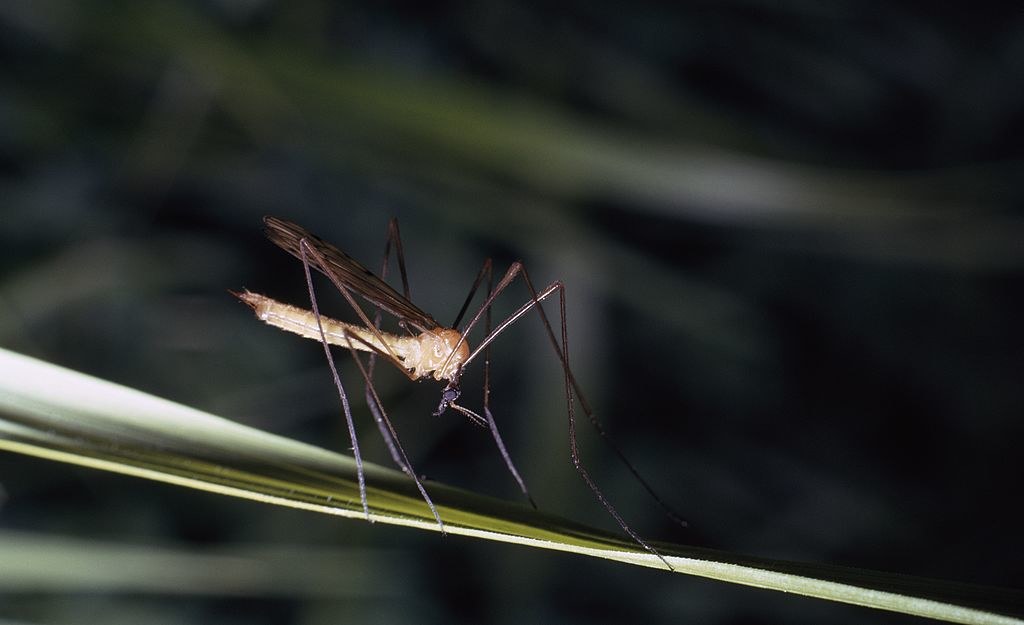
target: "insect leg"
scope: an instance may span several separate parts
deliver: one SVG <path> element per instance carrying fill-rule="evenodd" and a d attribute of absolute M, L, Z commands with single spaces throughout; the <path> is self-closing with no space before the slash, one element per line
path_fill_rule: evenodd
<path fill-rule="evenodd" d="M 367 402 L 376 419 L 385 424 L 388 434 L 384 437 L 394 445 L 396 464 L 411 477 L 435 518 L 443 534 L 445 530 L 437 509 L 412 467 L 398 440 L 396 431 L 387 416 L 371 381 L 367 370 L 364 366 L 352 343 L 352 339 L 357 337 L 348 337 L 348 347 L 365 382 L 372 401 Z M 353 452 L 356 462 L 360 494 L 366 516 L 370 520 L 366 496 L 365 477 L 349 404 L 323 331 L 312 283 L 306 252 L 316 252 L 300 239 L 299 247 L 305 270 L 307 285 L 310 291 L 312 307 L 320 329 L 322 340 L 335 383 L 342 398 L 348 428 L 353 445 Z"/>
<path fill-rule="evenodd" d="M 400 442 L 396 431 L 391 421 L 388 417 L 382 403 L 373 386 L 367 370 L 349 340 L 349 348 L 365 381 L 368 395 L 371 400 L 368 405 L 376 420 L 386 426 L 388 434 L 384 436 L 386 440 L 390 439 L 394 447 L 396 458 L 396 464 L 411 477 L 437 523 L 442 534 L 445 534 L 445 527 L 437 509 L 418 476 L 415 472 Z"/>
<path fill-rule="evenodd" d="M 496 422 L 489 408 L 491 391 L 490 380 L 490 351 L 488 346 L 484 352 L 484 365 L 483 406 L 484 418 L 454 403 L 449 405 L 470 418 L 485 422 L 508 469 L 525 497 L 533 508 L 538 508 L 510 455 L 501 436 Z M 473 297 L 480 286 L 486 279 L 486 292 L 485 299 L 489 299 L 492 293 L 493 281 L 492 261 L 488 258 L 484 262 L 452 327 L 456 327 L 464 315 Z M 485 320 L 485 333 L 490 333 L 492 318 L 491 306 L 486 305 Z"/>
<path fill-rule="evenodd" d="M 375 401 L 376 391 L 373 386 L 372 379 L 376 361 L 376 353 L 372 351 L 368 359 L 366 382 L 364 386 L 364 396 L 383 439 L 394 462 L 406 472 L 411 474 L 411 467 L 403 465 L 402 459 L 396 439 L 392 437 L 390 425 L 385 423 L 385 415 L 383 410 L 379 410 Z M 404 259 L 404 254 L 399 232 L 397 219 L 392 218 L 389 222 L 381 271 L 380 275 L 382 280 L 386 280 L 388 271 L 390 252 L 393 244 L 395 248 L 403 286 L 404 295 L 408 299 L 410 294 Z M 380 307 L 374 306 L 373 326 L 379 331 L 382 315 Z"/>
<path fill-rule="evenodd" d="M 313 311 L 321 337 L 321 341 L 329 364 L 334 382 L 342 402 L 343 409 L 350 438 L 357 471 L 357 478 L 361 502 L 367 521 L 372 522 L 369 511 L 366 492 L 365 477 L 352 415 L 347 395 L 341 382 L 335 363 L 325 336 L 312 281 L 309 263 L 305 253 L 305 246 L 300 246 L 305 276 Z"/>
<path fill-rule="evenodd" d="M 490 306 L 499 294 L 511 284 L 517 276 L 521 276 L 530 293 L 530 300 L 497 325 L 481 342 L 464 362 L 465 366 L 487 348 L 499 334 L 533 308 L 537 310 L 550 342 L 562 366 L 564 374 L 571 460 L 577 471 L 599 501 L 623 530 L 639 545 L 662 560 L 668 568 L 672 568 L 661 554 L 640 537 L 625 521 L 600 490 L 582 463 L 578 448 L 576 433 L 575 404 L 574 396 L 578 398 L 582 409 L 599 434 L 644 488 L 665 511 L 672 520 L 686 527 L 685 522 L 662 500 L 613 441 L 597 419 L 569 366 L 565 295 L 565 287 L 561 281 L 555 281 L 538 293 L 521 262 L 511 264 L 505 275 L 485 302 L 484 307 Z M 540 302 L 556 292 L 559 296 L 561 331 L 561 346 Z M 483 314 L 482 308 L 469 322 L 463 332 L 464 336 L 480 319 Z"/>

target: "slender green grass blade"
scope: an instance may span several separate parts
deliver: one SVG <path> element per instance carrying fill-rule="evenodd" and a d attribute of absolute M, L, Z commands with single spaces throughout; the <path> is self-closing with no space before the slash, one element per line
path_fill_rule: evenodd
<path fill-rule="evenodd" d="M 163 399 L 0 349 L 0 449 L 285 506 L 358 519 L 363 518 L 352 459 L 319 448 L 262 432 Z M 678 545 L 658 544 L 676 572 L 959 623 L 984 624 L 1023 624 L 1016 616 L 1024 603 L 1022 592 L 823 565 L 777 561 Z M 627 540 L 524 507 L 434 483 L 427 484 L 450 533 L 593 556 L 647 567 L 664 568 L 660 560 Z M 366 473 L 372 521 L 438 531 L 431 514 L 406 476 L 398 471 L 367 464 Z"/>

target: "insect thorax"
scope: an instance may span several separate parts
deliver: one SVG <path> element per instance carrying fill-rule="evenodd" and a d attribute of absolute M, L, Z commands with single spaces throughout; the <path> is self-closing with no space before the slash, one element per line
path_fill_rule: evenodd
<path fill-rule="evenodd" d="M 406 337 L 402 342 L 400 357 L 404 365 L 418 378 L 430 376 L 440 381 L 451 380 L 470 353 L 468 343 L 464 341 L 455 349 L 461 338 L 459 331 L 448 328 L 436 328 L 412 337 Z"/>

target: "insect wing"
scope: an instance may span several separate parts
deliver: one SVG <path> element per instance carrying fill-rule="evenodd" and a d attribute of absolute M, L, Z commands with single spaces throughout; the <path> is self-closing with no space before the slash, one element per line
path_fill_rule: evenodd
<path fill-rule="evenodd" d="M 323 264 L 316 258 L 309 258 L 311 265 L 326 275 L 335 277 L 345 286 L 381 309 L 409 323 L 420 331 L 433 330 L 441 325 L 429 315 L 420 309 L 364 266 L 344 252 L 310 233 L 299 225 L 267 215 L 264 219 L 266 235 L 272 242 L 300 260 L 302 256 L 299 244 L 303 239 L 321 255 Z"/>

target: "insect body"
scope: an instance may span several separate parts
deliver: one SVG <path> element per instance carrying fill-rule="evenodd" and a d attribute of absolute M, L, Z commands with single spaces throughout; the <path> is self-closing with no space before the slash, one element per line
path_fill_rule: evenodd
<path fill-rule="evenodd" d="M 579 475 L 626 534 L 671 568 L 667 561 L 629 526 L 602 493 L 582 463 L 576 442 L 575 414 L 577 402 L 596 429 L 639 482 L 673 519 L 685 527 L 685 522 L 672 512 L 607 436 L 591 410 L 569 366 L 564 287 L 559 280 L 540 290 L 535 288 L 522 262 L 513 263 L 492 290 L 491 260 L 485 261 L 455 322 L 448 328 L 411 303 L 397 221 L 390 221 L 383 275 L 387 267 L 387 255 L 394 244 L 403 285 L 404 296 L 347 254 L 291 222 L 269 216 L 264 219 L 268 238 L 303 263 L 312 309 L 302 309 L 250 291 L 234 294 L 253 309 L 260 319 L 273 326 L 322 343 L 342 404 L 351 439 L 364 513 L 371 520 L 362 465 L 348 398 L 335 366 L 329 344 L 349 349 L 365 382 L 367 401 L 395 463 L 412 478 L 443 532 L 444 524 L 430 497 L 410 463 L 372 383 L 372 371 L 376 356 L 387 360 L 411 380 L 430 378 L 446 383 L 435 416 L 452 408 L 477 424 L 489 428 L 508 469 L 531 504 L 530 495 L 503 442 L 489 407 L 489 346 L 507 327 L 535 308 L 564 374 L 570 457 Z M 329 278 L 359 318 L 359 324 L 334 320 L 320 314 L 311 278 L 311 266 Z M 462 371 L 482 353 L 484 357 L 484 390 L 482 415 L 457 403 L 461 395 L 459 384 Z M 531 298 L 491 329 L 491 308 L 494 301 L 516 278 L 522 278 Z M 560 299 L 560 337 L 556 335 L 540 302 L 557 293 Z M 456 330 L 474 295 L 486 279 L 486 299 L 460 330 Z M 408 335 L 389 334 L 379 328 L 381 310 L 395 316 Z M 483 320 L 486 334 L 472 350 L 466 340 L 467 334 Z M 372 304 L 377 309 L 373 322 L 357 302 L 354 293 Z M 368 366 L 358 357 L 357 352 L 369 352 Z"/>
<path fill-rule="evenodd" d="M 438 327 L 424 331 L 414 336 L 401 336 L 381 331 L 373 332 L 365 327 L 321 316 L 319 326 L 313 312 L 283 303 L 263 295 L 246 291 L 237 296 L 252 307 L 259 319 L 273 326 L 317 341 L 321 340 L 320 329 L 329 344 L 347 348 L 350 344 L 354 350 L 373 353 L 387 353 L 394 356 L 413 380 L 431 377 L 439 381 L 455 381 L 461 369 L 462 364 L 470 354 L 469 346 L 456 329 Z"/>

